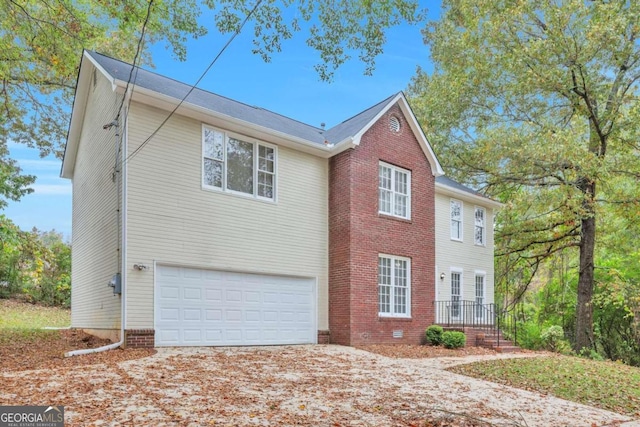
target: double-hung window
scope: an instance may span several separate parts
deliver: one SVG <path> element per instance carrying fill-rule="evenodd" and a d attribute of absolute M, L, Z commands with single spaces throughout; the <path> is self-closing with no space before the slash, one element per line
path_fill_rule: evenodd
<path fill-rule="evenodd" d="M 411 172 L 407 170 L 381 162 L 379 164 L 379 213 L 390 215 L 406 219 L 411 219 Z"/>
<path fill-rule="evenodd" d="M 474 232 L 475 244 L 484 246 L 486 243 L 485 213 L 485 209 L 480 207 L 475 207 L 475 225 Z"/>
<path fill-rule="evenodd" d="M 463 207 L 462 202 L 451 198 L 450 203 L 450 218 L 451 224 L 450 235 L 452 240 L 462 241 L 463 236 L 462 231 L 463 233 L 462 217 Z"/>
<path fill-rule="evenodd" d="M 385 317 L 411 317 L 410 304 L 411 282 L 410 276 L 411 268 L 411 262 L 409 258 L 400 257 L 388 255 L 379 255 L 378 276 L 379 315 Z"/>
<path fill-rule="evenodd" d="M 485 273 L 476 272 L 475 277 L 475 314 L 476 318 L 484 318 L 484 310 L 485 288 Z"/>
<path fill-rule="evenodd" d="M 454 270 L 456 271 L 451 271 L 451 305 L 450 314 L 452 318 L 457 319 L 460 317 L 461 313 L 462 287 L 462 271 Z"/>
<path fill-rule="evenodd" d="M 203 187 L 231 193 L 245 195 L 259 199 L 268 200 L 275 200 L 276 186 L 276 147 L 256 141 L 251 141 L 246 138 L 232 136 L 227 133 L 207 126 L 203 126 Z"/>

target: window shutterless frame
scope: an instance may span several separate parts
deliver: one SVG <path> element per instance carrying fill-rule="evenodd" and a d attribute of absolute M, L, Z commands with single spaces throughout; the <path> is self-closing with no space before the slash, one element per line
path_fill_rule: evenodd
<path fill-rule="evenodd" d="M 385 254 L 378 254 L 378 312 L 380 317 L 411 318 L 411 259 L 406 257 L 397 256 Z"/>
<path fill-rule="evenodd" d="M 464 207 L 463 202 L 459 200 L 454 199 L 450 199 L 450 236 L 451 240 L 463 242 L 463 229 Z"/>
<path fill-rule="evenodd" d="M 404 219 L 411 220 L 411 171 L 380 161 L 378 171 L 378 209 L 379 214 L 388 215 Z"/>
<path fill-rule="evenodd" d="M 253 138 L 203 124 L 201 138 L 202 149 L 201 156 L 201 184 L 203 189 L 270 202 L 277 202 L 278 151 L 277 146 L 257 140 Z M 244 147 L 245 156 L 250 153 L 246 150 L 251 143 L 251 178 L 250 183 L 246 182 L 246 186 L 251 186 L 251 192 L 236 191 L 230 184 L 230 164 L 229 151 L 239 152 Z M 249 174 L 244 173 L 244 177 L 239 177 L 247 179 Z M 264 196 L 270 192 L 271 197 Z"/>
<path fill-rule="evenodd" d="M 480 246 L 486 246 L 486 209 L 475 205 L 474 214 L 474 244 Z"/>

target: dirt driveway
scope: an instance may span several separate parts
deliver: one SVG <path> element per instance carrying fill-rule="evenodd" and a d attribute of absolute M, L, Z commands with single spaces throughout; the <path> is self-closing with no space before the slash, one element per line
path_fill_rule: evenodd
<path fill-rule="evenodd" d="M 376 426 L 485 425 L 478 418 L 495 425 L 538 426 L 591 426 L 614 425 L 618 422 L 629 421 L 628 417 L 542 395 L 474 379 L 447 372 L 442 369 L 462 361 L 452 358 L 428 359 L 392 359 L 352 348 L 337 346 L 293 346 L 295 347 L 162 349 L 150 357 L 117 363 L 33 371 L 0 373 L 0 405 L 64 405 L 67 426 L 84 425 L 204 426 L 210 425 L 257 426 L 307 425 L 314 426 Z M 500 356 L 475 356 L 467 359 Z"/>

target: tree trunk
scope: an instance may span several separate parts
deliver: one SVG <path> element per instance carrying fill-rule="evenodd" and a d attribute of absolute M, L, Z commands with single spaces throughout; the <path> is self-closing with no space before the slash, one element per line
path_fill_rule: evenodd
<path fill-rule="evenodd" d="M 595 183 L 591 182 L 584 185 L 584 191 L 586 199 L 583 205 L 588 212 L 588 216 L 582 219 L 581 224 L 579 276 L 577 294 L 576 325 L 576 332 L 574 346 L 574 350 L 579 351 L 584 348 L 593 348 L 594 343 L 593 320 L 593 311 L 592 300 L 594 288 L 594 260 L 596 229 L 596 221 L 593 200 L 595 196 Z"/>

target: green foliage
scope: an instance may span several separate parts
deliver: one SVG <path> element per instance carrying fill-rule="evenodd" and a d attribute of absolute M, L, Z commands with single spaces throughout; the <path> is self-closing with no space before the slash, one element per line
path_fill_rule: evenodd
<path fill-rule="evenodd" d="M 9 220 L 0 214 L 0 239 L 2 246 L 0 254 L 0 298 L 7 298 L 13 296 L 21 296 L 31 302 L 54 306 L 69 307 L 71 288 L 70 278 L 71 258 L 71 247 L 63 241 L 62 235 L 54 231 L 46 232 L 39 232 L 36 228 L 30 232 L 21 231 Z"/>
<path fill-rule="evenodd" d="M 452 349 L 461 348 L 465 346 L 466 342 L 466 337 L 464 333 L 459 331 L 447 331 L 442 334 L 442 343 L 445 348 Z"/>
<path fill-rule="evenodd" d="M 425 332 L 426 338 L 427 343 L 432 345 L 437 346 L 442 344 L 442 340 L 443 330 L 442 326 L 436 325 L 432 325 L 427 328 Z"/>
<path fill-rule="evenodd" d="M 536 323 L 532 321 L 528 321 L 519 324 L 517 331 L 517 344 L 521 347 L 526 349 L 535 350 L 540 350 L 543 345 L 541 337 L 541 327 Z"/>
<path fill-rule="evenodd" d="M 449 368 L 451 371 L 515 387 L 527 389 L 619 413 L 635 416 L 640 410 L 640 369 L 613 362 L 601 362 L 574 357 L 556 355 L 552 357 L 540 357 L 525 359 L 507 359 L 481 362 Z"/>
<path fill-rule="evenodd" d="M 604 361 L 605 359 L 595 350 L 591 348 L 584 348 L 577 354 L 581 357 L 597 361 Z"/>
<path fill-rule="evenodd" d="M 577 278 L 572 340 L 578 346 L 592 346 L 594 342 L 591 293 L 595 283 L 594 268 L 599 262 L 593 261 L 602 215 L 611 215 L 612 219 L 637 217 L 640 172 L 639 127 L 640 46 L 637 25 L 640 14 L 640 3 L 562 1 L 558 2 L 498 2 L 491 0 L 444 0 L 441 20 L 428 24 L 424 34 L 432 54 L 435 70 L 431 75 L 419 70 L 408 90 L 412 105 L 448 173 L 506 203 L 498 215 L 496 227 L 497 283 L 515 299 L 520 298 L 528 285 L 542 273 L 548 260 L 565 250 L 575 263 L 570 274 Z M 568 331 L 568 318 L 559 323 Z"/>
<path fill-rule="evenodd" d="M 558 325 L 553 325 L 548 328 L 544 329 L 540 335 L 541 341 L 545 349 L 555 352 L 568 352 L 569 348 L 568 342 L 564 338 L 564 331 L 562 327 Z"/>
<path fill-rule="evenodd" d="M 3 84 L 0 94 L 0 122 L 4 124 L 0 130 L 0 142 L 12 141 L 38 147 L 43 154 L 53 153 L 61 157 L 82 49 L 94 50 L 129 62 L 133 61 L 149 5 L 149 0 L 112 1 L 92 0 L 60 0 L 53 2 L 34 0 L 0 1 L 0 51 L 4 55 L 0 64 L 0 80 Z M 268 61 L 273 53 L 282 51 L 282 42 L 304 29 L 308 32 L 307 44 L 319 53 L 321 61 L 316 67 L 322 79 L 330 79 L 334 70 L 355 54 L 366 64 L 366 73 L 371 72 L 385 42 L 385 29 L 404 23 L 416 24 L 424 17 L 415 0 L 323 1 L 280 2 L 275 0 L 262 0 L 249 21 L 253 26 L 253 52 Z M 237 31 L 241 23 L 257 3 L 237 0 L 154 0 L 151 6 L 141 59 L 143 63 L 152 63 L 147 48 L 152 43 L 164 41 L 179 61 L 187 58 L 186 43 L 190 38 L 198 38 L 212 31 L 229 33 Z"/>

